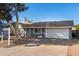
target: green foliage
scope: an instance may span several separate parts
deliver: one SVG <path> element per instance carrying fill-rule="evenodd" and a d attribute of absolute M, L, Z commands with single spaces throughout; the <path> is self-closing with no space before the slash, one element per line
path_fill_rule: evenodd
<path fill-rule="evenodd" d="M 79 24 L 75 25 L 75 27 L 78 31 L 79 29 Z"/>
<path fill-rule="evenodd" d="M 19 12 L 29 9 L 28 8 L 28 7 L 24 5 L 26 4 L 20 3 L 3 3 L 1 4 L 0 5 L 0 19 L 7 20 L 7 21 L 12 20 L 12 17 L 17 14 L 14 12 L 16 12 L 15 7 L 16 7 L 18 13 Z M 15 6 L 15 5 L 16 5 L 17 6 Z"/>

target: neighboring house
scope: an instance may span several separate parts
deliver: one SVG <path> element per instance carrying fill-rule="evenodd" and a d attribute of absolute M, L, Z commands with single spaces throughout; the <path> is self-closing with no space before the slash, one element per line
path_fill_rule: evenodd
<path fill-rule="evenodd" d="M 7 28 L 6 29 L 10 26 L 8 24 L 1 21 L 0 22 L 0 35 L 4 35 L 2 36 L 7 37 L 8 33 L 8 31 L 3 29 Z"/>
<path fill-rule="evenodd" d="M 57 21 L 53 22 L 52 21 L 48 22 L 40 22 L 32 23 L 28 24 L 30 23 L 22 24 L 22 25 L 26 33 L 26 36 L 30 37 L 41 38 L 50 38 L 63 39 L 72 39 L 72 33 L 73 21 Z"/>
<path fill-rule="evenodd" d="M 79 38 L 79 30 L 75 28 L 77 27 L 73 26 L 72 30 L 72 34 L 73 38 Z"/>
<path fill-rule="evenodd" d="M 72 30 L 72 36 L 73 38 L 77 37 L 77 30 L 73 25 Z"/>

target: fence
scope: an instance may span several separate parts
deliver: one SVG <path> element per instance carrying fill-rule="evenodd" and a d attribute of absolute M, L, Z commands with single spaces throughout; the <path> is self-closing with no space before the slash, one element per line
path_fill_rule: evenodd
<path fill-rule="evenodd" d="M 3 28 L 3 39 L 5 36 L 8 40 L 8 45 L 10 45 L 10 28 Z"/>
<path fill-rule="evenodd" d="M 79 37 L 79 30 L 76 30 L 76 35 L 78 39 Z"/>
<path fill-rule="evenodd" d="M 79 30 L 72 30 L 72 37 L 74 37 L 79 38 Z"/>

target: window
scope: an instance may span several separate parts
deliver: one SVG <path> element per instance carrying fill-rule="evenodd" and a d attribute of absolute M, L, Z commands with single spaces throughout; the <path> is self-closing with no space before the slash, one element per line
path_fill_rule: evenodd
<path fill-rule="evenodd" d="M 35 28 L 34 31 L 35 34 L 41 34 L 42 33 L 42 29 L 40 28 Z"/>

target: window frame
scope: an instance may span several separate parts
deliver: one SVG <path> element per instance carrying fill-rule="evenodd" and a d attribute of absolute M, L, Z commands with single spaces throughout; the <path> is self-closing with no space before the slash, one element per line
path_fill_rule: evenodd
<path fill-rule="evenodd" d="M 42 34 L 42 28 L 33 28 L 33 34 L 37 34 Z M 36 33 L 35 30 L 36 29 L 40 29 L 40 33 L 38 32 Z"/>

